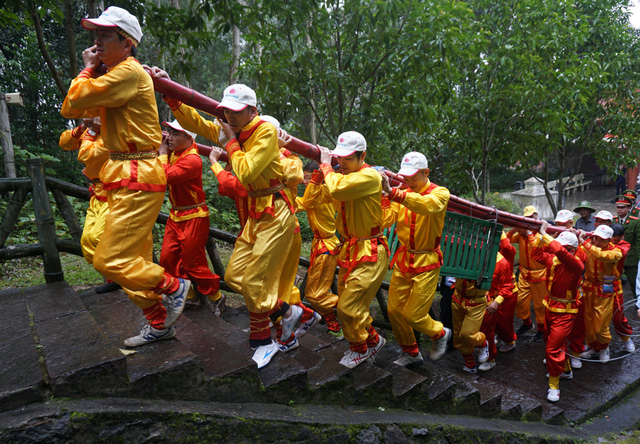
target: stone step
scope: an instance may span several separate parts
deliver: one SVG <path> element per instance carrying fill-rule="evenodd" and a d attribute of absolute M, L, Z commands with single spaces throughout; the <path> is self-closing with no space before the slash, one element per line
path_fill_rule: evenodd
<path fill-rule="evenodd" d="M 126 356 L 126 369 L 129 381 L 127 391 L 129 395 L 160 397 L 172 399 L 199 399 L 197 393 L 192 393 L 192 388 L 202 382 L 204 373 L 198 356 L 185 347 L 180 339 L 183 322 L 181 318 L 176 325 L 177 338 L 159 342 L 132 349 L 133 353 Z M 126 338 L 136 335 L 147 322 L 141 310 L 137 307 L 120 290 L 111 293 L 97 294 L 91 290 L 81 293 L 82 301 L 110 341 L 125 350 L 123 342 Z"/>
<path fill-rule="evenodd" d="M 396 365 L 392 362 L 401 354 L 401 348 L 396 342 L 388 341 L 387 345 L 381 350 L 375 363 L 392 374 L 393 382 L 393 395 L 401 405 L 410 408 L 416 408 L 416 401 L 420 401 L 424 399 L 428 391 L 428 378 L 407 368 Z"/>
<path fill-rule="evenodd" d="M 21 289 L 12 289 L 0 291 L 0 303 L 3 307 L 0 311 L 0 334 L 3 339 L 0 343 L 0 354 L 2 358 L 2 365 L 0 365 L 0 411 L 9 410 L 25 404 L 42 401 L 44 397 L 45 384 L 33 333 L 29 325 L 29 315 L 26 303 Z"/>
<path fill-rule="evenodd" d="M 92 316 L 87 310 L 76 292 L 65 281 L 30 288 L 24 291 L 25 298 L 32 313 L 35 331 L 43 353 L 52 393 L 57 396 L 117 395 L 127 388 L 127 368 L 125 358 L 105 335 Z"/>

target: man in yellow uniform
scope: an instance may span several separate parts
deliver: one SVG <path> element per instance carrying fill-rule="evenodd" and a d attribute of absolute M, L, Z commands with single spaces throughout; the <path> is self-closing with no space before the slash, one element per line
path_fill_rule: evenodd
<path fill-rule="evenodd" d="M 111 154 L 100 171 L 100 178 L 107 193 L 109 213 L 106 217 L 105 228 L 93 258 L 93 264 L 97 271 L 126 288 L 130 299 L 142 309 L 149 322 L 139 335 L 125 340 L 125 346 L 137 346 L 176 336 L 173 325 L 184 308 L 184 302 L 191 282 L 170 275 L 161 267 L 152 262 L 152 229 L 163 202 L 166 188 L 166 178 L 162 164 L 157 157 L 161 136 L 152 80 L 134 57 L 142 34 L 137 18 L 121 8 L 109 7 L 98 19 L 83 19 L 82 26 L 97 33 L 95 45 L 85 50 L 82 55 L 85 67 L 72 82 L 60 113 L 67 118 L 77 118 L 87 111 L 97 108 L 101 117 L 103 142 Z M 161 303 L 164 293 L 166 309 Z"/>
<path fill-rule="evenodd" d="M 345 338 L 350 342 L 350 348 L 339 362 L 350 369 L 369 359 L 374 359 L 386 342 L 384 338 L 379 336 L 372 324 L 369 307 L 383 279 L 389 264 L 389 253 L 387 240 L 382 231 L 381 184 L 382 179 L 380 174 L 365 163 L 366 151 L 366 140 L 359 132 L 349 131 L 340 135 L 335 149 L 331 151 L 324 147 L 320 147 L 321 162 L 320 167 L 324 177 L 326 191 L 325 198 L 332 199 L 337 212 L 336 227 L 343 241 L 338 258 L 339 271 L 338 282 L 339 299 L 337 309 L 337 313 Z M 341 172 L 335 172 L 331 164 L 332 155 L 337 157 Z"/>
<path fill-rule="evenodd" d="M 393 363 L 402 366 L 413 366 L 423 364 L 423 359 L 414 335 L 414 329 L 432 338 L 431 358 L 434 362 L 444 355 L 452 331 L 430 317 L 429 312 L 438 283 L 440 270 L 443 260 L 440 243 L 445 216 L 450 194 L 447 189 L 430 182 L 427 159 L 422 153 L 410 152 L 404 156 L 398 174 L 403 177 L 410 189 L 406 190 L 391 187 L 387 176 L 383 175 L 383 191 L 388 194 L 391 202 L 384 212 L 384 227 L 395 224 L 400 245 L 395 254 L 392 264 L 394 268 L 389 291 L 388 313 L 395 338 L 402 348 L 402 353 Z"/>
<path fill-rule="evenodd" d="M 535 314 L 537 331 L 532 340 L 538 342 L 543 341 L 544 330 L 545 308 L 542 302 L 547 293 L 546 282 L 546 267 L 533 259 L 531 255 L 533 246 L 528 237 L 526 230 L 514 229 L 506 234 L 512 243 L 519 243 L 519 263 L 518 298 L 516 308 L 516 316 L 523 320 L 523 325 L 515 332 L 519 336 L 532 328 L 532 323 L 530 318 L 532 301 Z M 538 219 L 538 214 L 536 208 L 532 206 L 526 206 L 523 216 Z M 537 242 L 539 235 L 535 234 L 533 240 Z"/>
<path fill-rule="evenodd" d="M 306 210 L 310 227 L 315 235 L 311 245 L 310 264 L 307 273 L 307 278 L 304 294 L 311 305 L 323 318 L 327 326 L 329 333 L 338 339 L 345 339 L 335 312 L 338 302 L 338 297 L 331 290 L 337 264 L 339 240 L 336 235 L 336 229 L 335 210 L 332 203 L 322 202 L 318 198 L 325 188 L 323 186 L 323 175 L 319 170 L 319 165 L 314 161 L 310 161 L 304 168 L 304 181 L 306 188 L 303 196 L 296 199 L 298 211 Z"/>
<path fill-rule="evenodd" d="M 581 244 L 579 248 L 587 258 L 585 264 L 584 280 L 582 287 L 584 294 L 584 319 L 586 343 L 588 347 L 580 356 L 586 359 L 592 359 L 597 356 L 602 364 L 609 361 L 610 357 L 609 345 L 611 338 L 609 327 L 613 313 L 613 302 L 615 290 L 614 282 L 619 276 L 616 263 L 623 257 L 622 251 L 610 242 L 614 232 L 608 225 L 599 225 L 594 231 L 590 241 L 585 239 L 585 234 L 581 233 L 580 238 Z"/>
<path fill-rule="evenodd" d="M 279 285 L 287 255 L 283 255 L 282 251 L 288 251 L 293 241 L 295 225 L 293 198 L 290 188 L 286 186 L 278 141 L 277 127 L 263 120 L 258 116 L 256 93 L 246 85 L 234 84 L 226 88 L 220 106 L 224 111 L 226 122 L 205 120 L 194 108 L 173 99 L 166 99 L 175 117 L 182 127 L 215 142 L 219 141 L 223 131 L 229 160 L 236 177 L 248 192 L 248 218 L 241 234 L 236 241 L 233 252 L 225 273 L 225 282 L 236 292 L 243 295 L 250 317 L 249 345 L 255 351 L 252 358 L 259 368 L 266 366 L 279 349 L 271 337 L 270 321 L 275 323 L 282 316 L 283 338 L 292 335 L 303 311 L 300 307 L 287 304 L 278 297 Z M 214 147 L 209 155 L 212 165 L 217 163 L 222 151 Z M 166 72 L 154 66 L 150 71 L 151 75 L 163 78 L 170 78 Z"/>

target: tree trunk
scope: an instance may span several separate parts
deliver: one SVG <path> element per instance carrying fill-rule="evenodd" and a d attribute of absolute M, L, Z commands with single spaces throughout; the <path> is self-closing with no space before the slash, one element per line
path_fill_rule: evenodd
<path fill-rule="evenodd" d="M 240 32 L 238 27 L 234 24 L 232 27 L 233 36 L 232 49 L 232 62 L 230 67 L 229 80 L 229 84 L 237 83 L 237 73 L 239 65 L 240 47 Z"/>
<path fill-rule="evenodd" d="M 0 93 L 0 146 L 4 154 L 4 167 L 5 177 L 10 178 L 16 178 L 16 171 L 10 125 L 8 110 L 4 93 Z"/>
<path fill-rule="evenodd" d="M 65 31 L 66 31 L 68 47 L 69 61 L 69 74 L 72 79 L 75 78 L 78 73 L 78 62 L 77 58 L 74 28 L 73 5 L 71 0 L 64 0 Z"/>
<path fill-rule="evenodd" d="M 39 47 L 56 85 L 64 97 L 67 91 L 48 52 L 44 38 L 39 16 L 35 6 L 32 2 L 29 2 L 29 12 L 32 18 L 36 32 Z"/>

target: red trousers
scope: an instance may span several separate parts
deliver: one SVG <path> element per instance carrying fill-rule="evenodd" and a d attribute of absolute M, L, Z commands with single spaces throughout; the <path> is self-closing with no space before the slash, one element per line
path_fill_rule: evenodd
<path fill-rule="evenodd" d="M 574 302 L 578 309 L 571 331 L 568 338 L 569 345 L 569 349 L 572 355 L 576 356 L 585 351 L 584 344 L 586 334 L 584 318 L 584 306 L 583 299 L 581 298 Z"/>
<path fill-rule="evenodd" d="M 561 313 L 553 312 L 547 309 L 545 314 L 546 366 L 550 377 L 559 377 L 564 371 L 564 365 L 566 354 L 567 339 L 571 333 L 578 313 Z"/>
<path fill-rule="evenodd" d="M 514 328 L 514 315 L 517 303 L 517 291 L 512 296 L 505 298 L 495 315 L 496 319 L 495 328 L 495 332 L 504 343 L 508 344 L 518 339 Z"/>
<path fill-rule="evenodd" d="M 489 356 L 488 360 L 494 360 L 497 355 L 497 349 L 495 339 L 495 335 L 496 325 L 498 317 L 498 312 L 492 313 L 485 311 L 480 330 L 486 336 L 486 340 L 488 345 Z"/>
<path fill-rule="evenodd" d="M 177 277 L 190 279 L 196 286 L 199 292 L 205 295 L 212 295 L 219 291 L 220 277 L 213 273 L 209 267 L 205 252 L 205 247 L 209 232 L 209 219 L 205 217 L 199 217 L 193 219 L 177 222 L 170 219 L 167 222 L 160 257 L 160 265 L 165 268 L 166 272 Z"/>
<path fill-rule="evenodd" d="M 623 307 L 624 301 L 622 288 L 620 283 L 620 289 L 616 288 L 614 296 L 613 305 L 613 317 L 612 319 L 615 331 L 621 338 L 625 339 L 633 334 L 633 330 L 629 324 L 627 319 L 625 316 Z"/>

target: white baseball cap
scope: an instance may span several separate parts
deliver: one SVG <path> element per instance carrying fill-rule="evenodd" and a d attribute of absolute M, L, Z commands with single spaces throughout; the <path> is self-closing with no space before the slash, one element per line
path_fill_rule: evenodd
<path fill-rule="evenodd" d="M 554 222 L 561 223 L 565 223 L 573 220 L 573 214 L 571 211 L 567 210 L 559 210 L 555 218 Z"/>
<path fill-rule="evenodd" d="M 187 134 L 192 137 L 193 140 L 195 141 L 197 134 L 194 132 L 188 131 L 183 128 L 178 122 L 179 121 L 175 120 L 171 122 L 164 121 L 163 120 L 162 125 L 173 129 L 177 131 L 183 132 Z"/>
<path fill-rule="evenodd" d="M 334 156 L 343 157 L 349 156 L 356 152 L 366 152 L 366 140 L 361 134 L 355 131 L 348 131 L 339 135 L 336 147 L 330 154 Z"/>
<path fill-rule="evenodd" d="M 578 247 L 578 240 L 577 236 L 573 233 L 568 231 L 565 231 L 561 233 L 560 234 L 556 239 L 561 245 L 566 246 L 570 246 L 576 248 Z"/>
<path fill-rule="evenodd" d="M 428 168 L 428 163 L 426 157 L 422 153 L 416 152 L 410 152 L 404 156 L 401 163 L 401 167 L 398 174 L 406 177 L 410 177 L 414 175 L 421 170 L 424 170 Z"/>
<path fill-rule="evenodd" d="M 279 121 L 274 117 L 269 115 L 262 115 L 261 114 L 260 119 L 264 121 L 272 124 L 278 129 L 280 129 L 281 126 Z"/>
<path fill-rule="evenodd" d="M 249 86 L 242 84 L 234 84 L 227 87 L 224 91 L 222 100 L 216 108 L 226 108 L 235 111 L 240 111 L 244 109 L 248 106 L 257 107 L 257 101 L 255 92 Z"/>
<path fill-rule="evenodd" d="M 606 220 L 613 221 L 613 217 L 611 213 L 610 212 L 605 210 L 602 210 L 597 213 L 596 212 L 595 218 L 600 219 Z"/>
<path fill-rule="evenodd" d="M 613 229 L 610 227 L 606 225 L 600 225 L 593 231 L 593 235 L 599 237 L 603 239 L 611 239 L 613 235 Z"/>
<path fill-rule="evenodd" d="M 122 8 L 114 6 L 110 6 L 97 18 L 92 18 L 82 19 L 81 24 L 85 29 L 94 30 L 98 27 L 119 28 L 130 36 L 134 42 L 135 47 L 140 42 L 143 36 L 139 22 L 137 18 L 126 10 Z"/>

